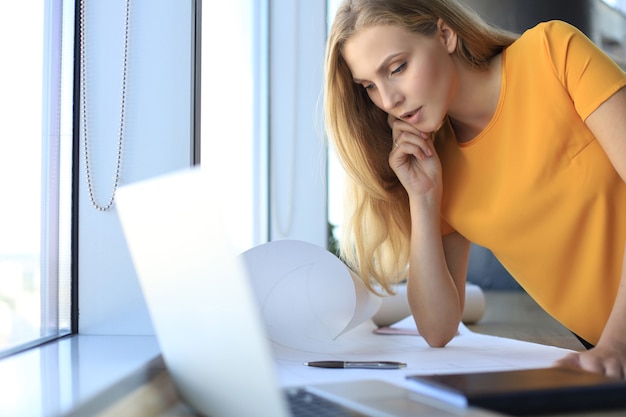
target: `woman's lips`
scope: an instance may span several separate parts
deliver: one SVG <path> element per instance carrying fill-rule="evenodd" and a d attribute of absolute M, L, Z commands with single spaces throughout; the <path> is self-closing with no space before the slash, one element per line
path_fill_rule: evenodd
<path fill-rule="evenodd" d="M 412 125 L 416 125 L 419 121 L 421 119 L 422 109 L 421 107 L 416 110 L 411 112 L 406 113 L 400 118 L 404 120 L 408 123 Z"/>

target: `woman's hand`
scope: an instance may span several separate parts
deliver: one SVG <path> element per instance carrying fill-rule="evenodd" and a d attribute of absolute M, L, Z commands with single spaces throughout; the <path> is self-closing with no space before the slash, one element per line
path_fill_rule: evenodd
<path fill-rule="evenodd" d="M 393 143 L 391 152 L 389 156 L 389 164 L 410 196 L 415 195 L 430 195 L 435 194 L 435 198 L 441 196 L 441 164 L 429 135 L 416 129 L 411 125 L 390 115 L 388 121 L 392 129 L 392 135 Z"/>
<path fill-rule="evenodd" d="M 621 379 L 626 379 L 626 351 L 612 347 L 607 347 L 600 345 L 587 351 L 571 353 L 556 362 L 554 365 L 578 368 L 597 373 Z"/>
<path fill-rule="evenodd" d="M 624 268 L 617 294 L 610 316 L 597 344 L 595 347 L 587 351 L 572 353 L 557 361 L 556 364 L 566 366 L 574 367 L 626 380 L 626 249 L 625 247 L 624 262 Z"/>

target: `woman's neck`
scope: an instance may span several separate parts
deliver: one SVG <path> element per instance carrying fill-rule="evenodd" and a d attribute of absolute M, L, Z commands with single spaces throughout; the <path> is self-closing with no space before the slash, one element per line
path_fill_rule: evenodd
<path fill-rule="evenodd" d="M 459 71 L 458 90 L 454 101 L 449 109 L 448 114 L 458 142 L 467 142 L 471 140 L 484 130 L 492 119 L 498 105 L 502 83 L 502 54 L 498 54 L 490 60 L 489 68 L 484 71 L 469 68 L 465 65 L 459 63 Z"/>

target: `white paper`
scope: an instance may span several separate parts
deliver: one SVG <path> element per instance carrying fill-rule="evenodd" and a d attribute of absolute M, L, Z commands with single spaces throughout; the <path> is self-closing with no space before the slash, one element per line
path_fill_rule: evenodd
<path fill-rule="evenodd" d="M 394 285 L 395 294 L 383 297 L 380 309 L 376 313 L 372 318 L 375 324 L 380 327 L 385 327 L 397 322 L 411 315 L 410 307 L 408 301 L 406 290 L 406 284 Z M 465 304 L 462 316 L 462 323 L 469 324 L 477 323 L 483 316 L 486 308 L 484 293 L 480 287 L 471 283 L 466 283 Z"/>
<path fill-rule="evenodd" d="M 465 324 L 470 324 L 477 323 L 484 315 L 486 307 L 486 302 L 484 294 L 482 290 L 477 284 L 466 283 L 465 305 L 462 317 L 462 322 Z"/>
<path fill-rule="evenodd" d="M 341 348 L 324 352 L 289 349 L 282 346 L 273 346 L 280 382 L 284 386 L 344 381 L 363 379 L 380 379 L 410 388 L 412 384 L 404 379 L 408 375 L 422 375 L 438 373 L 456 373 L 537 368 L 549 366 L 567 354 L 570 350 L 504 338 L 473 333 L 464 324 L 459 325 L 459 334 L 444 348 L 430 348 L 422 337 L 402 335 L 396 336 L 373 334 L 374 326 L 365 324 L 341 337 Z M 397 361 L 406 363 L 408 367 L 396 370 L 333 369 L 321 369 L 304 366 L 303 363 L 316 360 L 377 361 Z M 395 325 L 407 329 L 416 326 L 411 316 Z"/>
<path fill-rule="evenodd" d="M 332 343 L 348 331 L 369 320 L 380 307 L 380 298 L 367 290 L 363 282 L 348 269 L 335 255 L 320 247 L 306 242 L 294 240 L 279 240 L 254 247 L 242 254 L 259 307 L 270 338 L 273 343 L 291 348 L 327 350 L 328 346 L 335 347 L 337 343 Z"/>
<path fill-rule="evenodd" d="M 410 388 L 411 384 L 404 379 L 408 375 L 442 373 L 475 372 L 493 370 L 527 369 L 550 366 L 554 361 L 566 355 L 569 350 L 503 338 L 477 334 L 470 331 L 461 322 L 458 335 L 443 348 L 431 348 L 418 333 L 412 315 L 392 324 L 391 329 L 402 329 L 412 335 L 378 335 L 373 332 L 379 328 L 371 321 L 381 304 L 381 298 L 368 291 L 362 282 L 333 254 L 317 246 L 300 241 L 283 240 L 260 245 L 242 254 L 272 346 L 281 385 L 285 386 L 364 379 L 381 379 Z M 366 361 L 397 361 L 406 363 L 408 367 L 396 370 L 324 369 L 309 367 L 302 363 L 319 360 Z M 470 318 L 475 321 L 484 311 L 484 296 L 468 283 L 468 300 L 475 305 Z M 406 312 L 400 311 L 393 313 L 402 317 Z"/>

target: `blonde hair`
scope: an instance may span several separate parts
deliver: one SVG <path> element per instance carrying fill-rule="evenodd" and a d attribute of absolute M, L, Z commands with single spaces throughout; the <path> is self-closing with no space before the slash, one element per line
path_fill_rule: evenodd
<path fill-rule="evenodd" d="M 423 36 L 432 36 L 436 33 L 438 20 L 442 18 L 457 34 L 456 55 L 466 64 L 479 70 L 487 70 L 490 59 L 514 41 L 517 35 L 487 24 L 479 15 L 456 0 L 345 0 L 338 9 L 328 37 L 325 64 L 325 124 L 328 136 L 347 174 L 347 188 L 345 207 L 346 218 L 343 225 L 340 246 L 341 257 L 361 278 L 371 291 L 393 293 L 392 285 L 405 279 L 408 270 L 411 223 L 407 194 L 387 162 L 391 148 L 391 130 L 387 122 L 387 114 L 372 103 L 364 89 L 354 83 L 348 66 L 342 56 L 342 49 L 347 41 L 361 29 L 377 25 L 394 25 Z"/>

